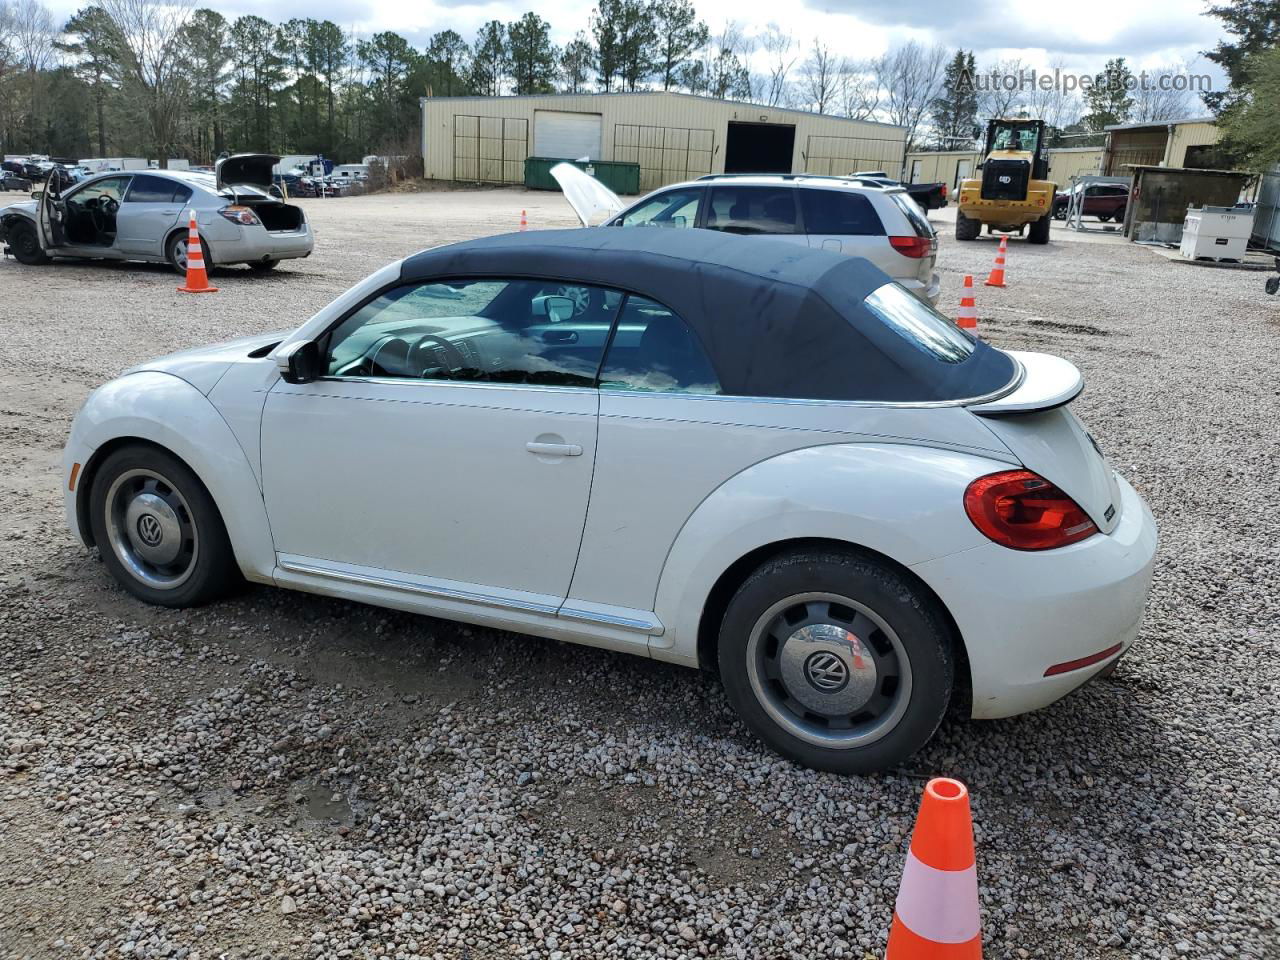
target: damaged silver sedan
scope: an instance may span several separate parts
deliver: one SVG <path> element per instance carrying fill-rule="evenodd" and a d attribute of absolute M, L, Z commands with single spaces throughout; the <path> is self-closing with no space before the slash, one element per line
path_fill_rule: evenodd
<path fill-rule="evenodd" d="M 269 271 L 281 260 L 310 256 L 315 242 L 302 209 L 272 194 L 272 169 L 279 157 L 246 153 L 220 160 L 214 173 L 156 170 L 103 173 L 74 184 L 53 173 L 45 189 L 32 199 L 0 208 L 0 239 L 7 253 L 26 265 L 41 264 L 58 257 L 165 262 L 185 273 L 190 216 L 196 217 L 206 265 L 247 264 L 256 271 Z"/>

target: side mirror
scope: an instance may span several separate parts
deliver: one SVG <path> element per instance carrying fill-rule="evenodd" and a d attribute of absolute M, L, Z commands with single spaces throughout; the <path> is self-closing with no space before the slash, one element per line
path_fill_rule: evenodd
<path fill-rule="evenodd" d="M 281 376 L 287 383 L 298 384 L 308 383 L 319 379 L 323 372 L 319 347 L 315 341 L 302 341 L 291 345 L 276 356 L 276 363 Z"/>
<path fill-rule="evenodd" d="M 573 318 L 575 303 L 570 297 L 547 295 L 536 297 L 533 302 L 532 307 L 533 316 L 546 317 L 549 322 L 554 323 L 565 322 Z"/>

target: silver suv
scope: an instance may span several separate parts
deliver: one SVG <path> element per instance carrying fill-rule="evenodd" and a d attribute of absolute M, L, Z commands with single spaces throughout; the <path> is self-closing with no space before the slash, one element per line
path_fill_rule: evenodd
<path fill-rule="evenodd" d="M 571 204 L 585 225 L 602 212 L 611 213 L 604 226 L 679 228 L 700 228 L 747 235 L 764 235 L 810 247 L 833 250 L 865 258 L 923 300 L 936 305 L 940 291 L 940 278 L 936 271 L 937 237 L 925 214 L 903 188 L 854 178 L 796 174 L 713 175 L 661 188 L 624 209 L 621 201 L 600 184 L 570 165 L 564 163 L 553 170 Z"/>

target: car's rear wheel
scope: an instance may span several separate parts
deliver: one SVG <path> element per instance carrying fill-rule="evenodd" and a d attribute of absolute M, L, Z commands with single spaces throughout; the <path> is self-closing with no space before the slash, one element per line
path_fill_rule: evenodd
<path fill-rule="evenodd" d="M 173 234 L 169 240 L 166 249 L 166 258 L 176 272 L 185 276 L 187 269 L 187 253 L 189 234 L 187 230 L 181 230 Z M 206 271 L 213 265 L 208 246 L 201 238 L 201 249 Z"/>
<path fill-rule="evenodd" d="M 127 446 L 111 453 L 95 473 L 89 495 L 90 522 L 94 540 L 109 571 L 128 592 L 149 603 L 174 607 L 196 606 L 222 596 L 241 582 L 225 527 L 213 500 L 195 474 L 175 457 L 151 446 Z"/>
<path fill-rule="evenodd" d="M 49 262 L 50 258 L 46 255 L 41 247 L 35 226 L 23 221 L 19 221 L 8 228 L 6 241 L 15 258 L 24 265 L 40 265 Z"/>
<path fill-rule="evenodd" d="M 1048 243 L 1050 238 L 1051 219 L 1047 214 L 1030 223 L 1028 231 L 1028 241 L 1033 244 L 1043 245 Z"/>
<path fill-rule="evenodd" d="M 855 552 L 794 551 L 767 562 L 746 580 L 728 606 L 719 635 L 719 666 L 726 693 L 747 726 L 778 753 L 806 766 L 843 773 L 869 773 L 891 768 L 908 758 L 930 739 L 946 711 L 952 687 L 954 666 L 951 633 L 934 599 L 887 564 Z"/>
<path fill-rule="evenodd" d="M 956 239 L 966 241 L 977 239 L 981 231 L 982 221 L 968 217 L 958 210 L 957 211 L 955 234 Z"/>

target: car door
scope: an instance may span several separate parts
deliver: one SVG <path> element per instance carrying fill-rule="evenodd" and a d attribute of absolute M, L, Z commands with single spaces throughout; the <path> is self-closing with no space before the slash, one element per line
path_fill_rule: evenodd
<path fill-rule="evenodd" d="M 610 223 L 614 226 L 633 227 L 690 228 L 697 226 L 700 205 L 705 192 L 703 186 L 691 187 L 679 187 L 660 192 L 646 198 L 622 213 Z"/>
<path fill-rule="evenodd" d="M 890 253 L 885 228 L 871 201 L 866 195 L 849 190 L 825 189 L 804 189 L 798 190 L 809 247 L 823 249 L 866 257 L 874 262 L 884 259 Z"/>
<path fill-rule="evenodd" d="M 595 375 L 620 294 L 548 281 L 495 279 L 408 284 L 391 289 L 349 314 L 320 341 L 326 374 L 314 383 L 277 383 L 266 397 L 261 434 L 264 493 L 281 569 L 386 586 L 424 597 L 461 598 L 486 607 L 553 615 L 567 593 L 578 551 L 592 478 L 598 409 Z"/>
<path fill-rule="evenodd" d="M 184 203 L 191 198 L 191 190 L 175 180 L 148 174 L 134 175 L 117 214 L 117 246 L 124 254 L 160 259 L 163 255 L 164 241 L 181 216 Z"/>

